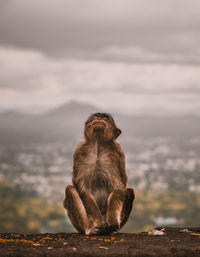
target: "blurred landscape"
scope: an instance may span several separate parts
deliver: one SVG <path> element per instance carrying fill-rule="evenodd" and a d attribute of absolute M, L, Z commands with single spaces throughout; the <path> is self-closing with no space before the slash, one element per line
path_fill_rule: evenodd
<path fill-rule="evenodd" d="M 10 111 L 0 113 L 0 232 L 32 233 L 41 232 L 70 232 L 74 230 L 69 221 L 62 205 L 66 185 L 71 184 L 72 162 L 73 151 L 83 137 L 84 122 L 91 113 L 104 111 L 92 105 L 75 102 L 69 102 L 42 114 L 34 115 Z M 128 222 L 122 231 L 127 232 L 148 231 L 157 226 L 199 226 L 200 222 L 200 139 L 199 135 L 200 127 L 200 117 L 188 115 L 130 115 L 121 114 L 113 109 L 112 114 L 118 127 L 123 131 L 118 140 L 124 149 L 126 158 L 126 164 L 129 180 L 129 185 L 135 189 L 136 197 L 132 214 Z"/>

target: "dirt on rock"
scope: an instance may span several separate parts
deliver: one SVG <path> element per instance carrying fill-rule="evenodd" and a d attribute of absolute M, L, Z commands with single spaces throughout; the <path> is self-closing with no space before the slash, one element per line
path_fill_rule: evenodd
<path fill-rule="evenodd" d="M 20 234 L 10 233 L 0 234 L 0 257 L 47 257 L 54 256 L 58 257 L 71 256 L 91 257 L 98 256 L 111 256 L 115 257 L 122 256 L 135 256 L 148 257 L 152 256 L 165 257 L 172 256 L 176 257 L 181 256 L 189 257 L 200 256 L 200 228 L 157 228 L 151 232 L 133 233 L 134 234 L 126 233 L 118 233 L 107 235 L 102 235 L 88 236 L 75 233 L 70 234 L 66 233 L 50 234 L 52 233 L 44 234 Z"/>

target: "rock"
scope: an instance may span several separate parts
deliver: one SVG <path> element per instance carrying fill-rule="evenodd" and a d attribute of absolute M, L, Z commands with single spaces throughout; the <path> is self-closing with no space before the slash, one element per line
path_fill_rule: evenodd
<path fill-rule="evenodd" d="M 181 257 L 179 256 L 189 257 L 200 256 L 200 228 L 157 228 L 150 233 L 145 232 L 129 234 L 131 233 L 119 233 L 108 235 L 104 235 L 88 236 L 75 233 L 70 234 L 66 233 L 50 234 L 32 234 L 28 235 L 24 234 L 0 234 L 0 257 L 42 257 L 46 256 L 50 257 L 79 256 L 83 257 L 104 256 L 110 256 L 114 257 L 123 256 L 130 256 L 139 257 L 146 256 L 150 257 L 152 256 L 165 257 L 172 256 Z"/>
<path fill-rule="evenodd" d="M 167 234 L 164 232 L 165 228 L 163 228 L 160 230 L 156 229 L 150 232 L 147 233 L 150 235 L 163 235 Z"/>

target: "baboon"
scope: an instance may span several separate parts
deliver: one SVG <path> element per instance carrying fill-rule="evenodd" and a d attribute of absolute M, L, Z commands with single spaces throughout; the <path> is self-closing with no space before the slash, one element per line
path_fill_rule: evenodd
<path fill-rule="evenodd" d="M 67 209 L 68 215 L 73 225 L 79 233 L 84 233 L 88 235 L 95 234 L 101 234 L 116 232 L 126 223 L 131 212 L 134 199 L 134 190 L 131 188 L 127 188 L 127 176 L 125 166 L 125 159 L 123 151 L 119 143 L 116 142 L 116 138 L 121 134 L 121 130 L 116 125 L 111 115 L 104 113 L 95 113 L 89 117 L 85 124 L 84 137 L 84 141 L 79 144 L 74 153 L 73 160 L 74 161 L 72 179 L 73 185 L 67 186 L 65 192 L 64 207 Z"/>

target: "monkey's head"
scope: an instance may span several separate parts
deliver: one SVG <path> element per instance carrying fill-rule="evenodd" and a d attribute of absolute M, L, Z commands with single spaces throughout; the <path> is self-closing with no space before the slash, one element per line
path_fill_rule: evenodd
<path fill-rule="evenodd" d="M 103 141 L 108 141 L 116 139 L 121 133 L 121 130 L 118 128 L 117 127 L 111 115 L 104 113 L 94 113 L 96 114 L 92 114 L 88 119 L 85 124 L 85 129 L 84 134 L 87 140 L 94 140 L 98 138 L 99 139 Z"/>

